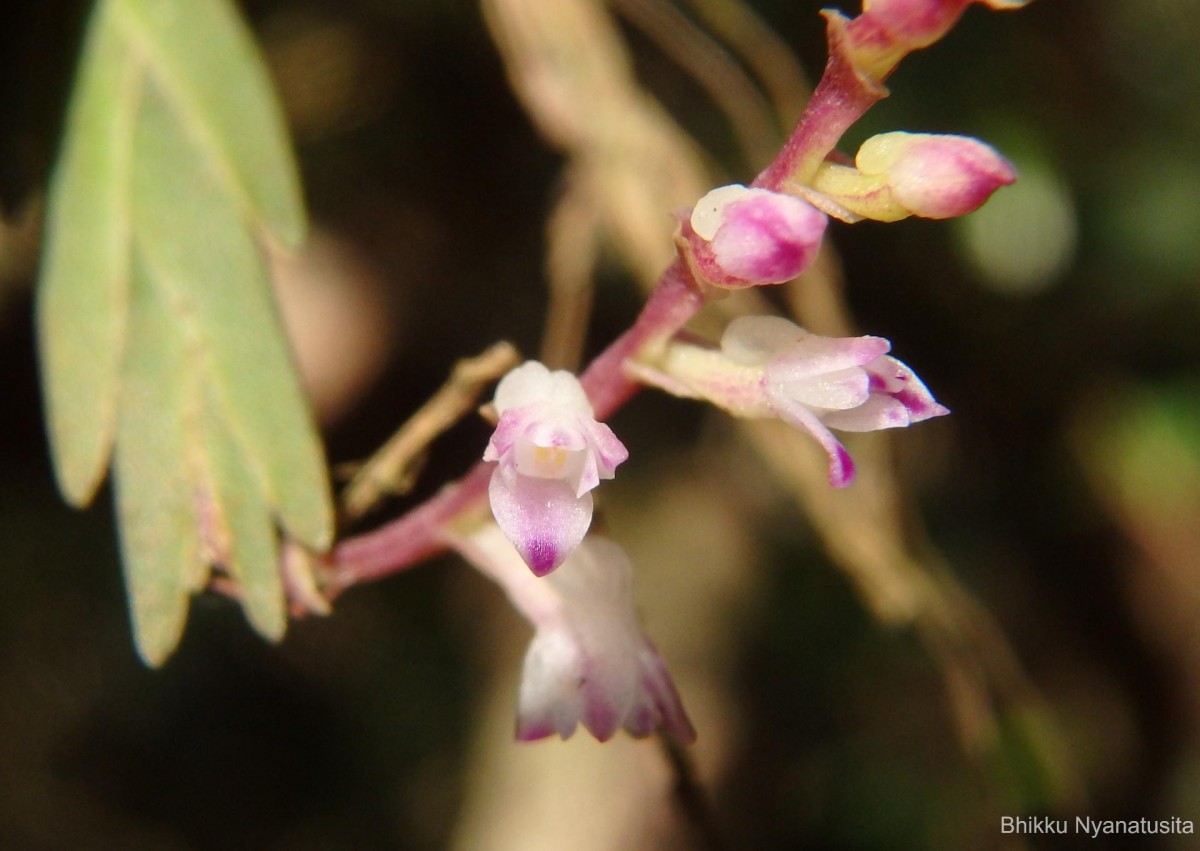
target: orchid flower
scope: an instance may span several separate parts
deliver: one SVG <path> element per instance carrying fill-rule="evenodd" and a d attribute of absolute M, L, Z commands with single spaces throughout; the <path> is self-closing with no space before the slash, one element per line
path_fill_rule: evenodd
<path fill-rule="evenodd" d="M 541 576 L 555 569 L 580 542 L 590 526 L 594 504 L 590 492 L 603 479 L 612 479 L 616 467 L 628 457 L 627 450 L 607 426 L 596 421 L 591 406 L 577 378 L 565 371 L 551 371 L 537 361 L 529 361 L 508 373 L 499 383 L 494 400 L 500 418 L 482 459 L 498 462 L 490 480 L 489 498 L 496 521 L 535 575 Z"/>
<path fill-rule="evenodd" d="M 891 344 L 885 339 L 873 336 L 834 338 L 812 334 L 784 318 L 767 316 L 735 318 L 725 330 L 719 351 L 684 343 L 673 343 L 657 364 L 632 364 L 630 371 L 639 379 L 676 395 L 703 398 L 738 416 L 760 418 L 776 417 L 811 434 L 828 454 L 830 485 L 844 487 L 854 479 L 854 466 L 850 455 L 829 429 L 856 432 L 901 427 L 950 412 L 935 401 L 929 391 L 908 366 L 887 355 Z"/>
<path fill-rule="evenodd" d="M 528 571 L 521 556 L 496 526 L 489 523 L 468 537 L 451 542 L 473 565 L 503 588 L 518 611 L 536 628 L 525 657 L 518 697 L 517 739 L 529 742 L 555 734 L 568 739 L 580 723 L 599 741 L 606 741 L 622 728 L 635 737 L 645 737 L 660 728 L 680 742 L 691 742 L 696 736 L 660 654 L 638 626 L 633 604 L 632 567 L 623 550 L 609 539 L 590 535 L 553 574 L 539 579 Z"/>

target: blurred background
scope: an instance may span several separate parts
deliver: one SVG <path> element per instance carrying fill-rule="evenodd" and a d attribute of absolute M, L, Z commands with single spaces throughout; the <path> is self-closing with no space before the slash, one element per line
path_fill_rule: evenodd
<path fill-rule="evenodd" d="M 1200 164 L 1200 12 L 1187 0 L 1038 0 L 1015 14 L 972 8 L 945 42 L 908 58 L 844 148 L 888 129 L 979 135 L 1014 160 L 1022 179 L 964 221 L 831 225 L 833 253 L 813 280 L 767 297 L 821 331 L 840 324 L 885 337 L 955 414 L 894 437 L 850 444 L 865 474 L 850 497 L 809 486 L 821 459 L 780 445 L 695 404 L 644 394 L 611 421 L 634 457 L 604 494 L 605 525 L 636 561 L 643 620 L 675 673 L 701 737 L 691 754 L 725 847 L 853 849 L 1127 847 L 1077 836 L 1051 842 L 1000 835 L 1000 815 L 1200 819 Z M 198 596 L 181 649 L 159 672 L 142 667 L 131 646 L 108 490 L 87 513 L 68 510 L 55 493 L 44 440 L 31 316 L 43 190 L 51 168 L 88 3 L 10 3 L 0 18 L 0 564 L 0 847 L 194 849 L 704 848 L 678 814 L 662 752 L 654 741 L 512 743 L 512 707 L 526 631 L 497 592 L 451 557 L 343 595 L 331 616 L 297 622 L 279 647 L 261 643 L 227 599 Z M 315 232 L 303 255 L 275 259 L 281 300 L 336 466 L 365 458 L 443 381 L 455 361 L 506 338 L 533 357 L 542 347 L 549 275 L 563 304 L 591 306 L 591 324 L 562 326 L 551 360 L 597 351 L 636 315 L 644 282 L 670 255 L 670 214 L 716 184 L 753 179 L 800 110 L 803 83 L 776 51 L 786 46 L 812 80 L 825 60 L 819 2 L 620 0 L 573 21 L 538 17 L 577 3 L 434 0 L 255 0 L 242 5 L 266 52 L 295 135 Z M 489 429 L 471 418 L 434 445 L 413 499 L 466 469 L 480 454 Z M 529 71 L 541 37 L 591 71 L 556 88 Z M 1156 837 L 1136 848 L 1196 848 L 1189 837 Z M 367 529 L 411 504 L 397 498 L 364 522 Z"/>

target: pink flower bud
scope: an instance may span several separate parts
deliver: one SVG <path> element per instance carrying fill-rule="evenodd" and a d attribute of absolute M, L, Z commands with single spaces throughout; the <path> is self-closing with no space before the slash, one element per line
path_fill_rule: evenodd
<path fill-rule="evenodd" d="M 592 519 L 593 504 L 590 492 L 603 479 L 613 479 L 615 468 L 627 458 L 627 450 L 607 426 L 595 420 L 593 410 L 577 379 L 567 371 L 551 371 L 539 362 L 529 361 L 507 374 L 498 386 L 494 401 L 501 416 L 482 459 L 498 462 L 489 485 L 489 498 L 496 521 L 536 575 L 543 575 L 555 569 L 582 540 Z"/>
<path fill-rule="evenodd" d="M 981 2 L 995 9 L 1017 8 L 1029 0 L 864 0 L 862 14 L 850 21 L 835 13 L 826 13 L 837 32 L 841 49 L 854 67 L 878 80 L 887 76 L 901 59 L 910 52 L 933 44 L 947 34 L 968 6 L 975 2 Z"/>
<path fill-rule="evenodd" d="M 861 19 L 869 19 L 881 34 L 885 34 L 891 43 L 912 50 L 933 44 L 948 32 L 972 0 L 864 0 Z"/>
<path fill-rule="evenodd" d="M 749 189 L 739 184 L 714 189 L 698 202 L 682 228 L 693 270 L 703 281 L 721 287 L 734 288 L 781 283 L 795 278 L 812 263 L 819 248 L 827 221 L 827 217 L 807 202 L 793 196 L 761 189 Z"/>
<path fill-rule="evenodd" d="M 1013 183 L 1017 177 L 1013 167 L 991 147 L 975 139 L 961 136 L 892 132 L 871 137 L 860 148 L 855 161 L 858 170 L 868 176 L 884 175 L 893 200 L 913 215 L 934 219 L 950 218 L 971 212 L 983 204 L 999 187 Z"/>

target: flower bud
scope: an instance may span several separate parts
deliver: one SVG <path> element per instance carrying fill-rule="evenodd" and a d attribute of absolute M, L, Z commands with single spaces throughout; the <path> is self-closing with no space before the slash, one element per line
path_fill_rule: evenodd
<path fill-rule="evenodd" d="M 830 14 L 830 20 L 838 30 L 841 49 L 854 67 L 880 81 L 887 76 L 908 52 L 930 46 L 946 35 L 969 5 L 974 2 L 982 2 L 994 9 L 1017 8 L 1029 0 L 864 0 L 862 14 L 848 22 L 836 13 Z"/>
<path fill-rule="evenodd" d="M 861 146 L 855 160 L 856 168 L 829 163 L 822 164 L 812 182 L 813 195 L 833 214 L 849 220 L 862 217 L 883 221 L 893 221 L 912 215 L 935 219 L 949 218 L 972 212 L 983 204 L 999 187 L 1013 183 L 1017 177 L 1013 167 L 991 147 L 975 139 L 959 136 L 890 132 L 872 137 Z"/>
<path fill-rule="evenodd" d="M 915 134 L 892 132 L 871 137 L 862 145 L 856 157 L 856 166 L 867 175 L 885 174 L 895 201 L 915 215 L 936 219 L 948 218 L 966 214 L 978 208 L 1000 187 L 1015 182 L 1016 174 L 1012 166 L 991 147 L 973 138 L 951 135 Z"/>
<path fill-rule="evenodd" d="M 786 194 L 736 185 L 731 185 L 712 190 L 699 201 L 682 227 L 681 248 L 686 252 L 694 273 L 703 281 L 721 287 L 734 288 L 781 283 L 793 279 L 810 266 L 818 251 L 827 221 L 826 216 L 804 200 Z"/>
<path fill-rule="evenodd" d="M 869 18 L 877 28 L 887 35 L 892 44 L 912 50 L 928 46 L 936 42 L 948 32 L 972 0 L 864 0 L 862 18 Z"/>

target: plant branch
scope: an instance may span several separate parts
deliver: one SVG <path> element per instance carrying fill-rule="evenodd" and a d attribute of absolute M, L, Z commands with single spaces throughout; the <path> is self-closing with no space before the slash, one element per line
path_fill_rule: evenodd
<path fill-rule="evenodd" d="M 449 379 L 372 457 L 359 468 L 341 495 L 340 518 L 343 524 L 349 524 L 362 517 L 387 495 L 405 492 L 416 461 L 432 441 L 468 413 L 476 403 L 484 387 L 502 376 L 521 361 L 515 346 L 501 341 L 474 358 L 460 360 L 455 366 Z"/>

